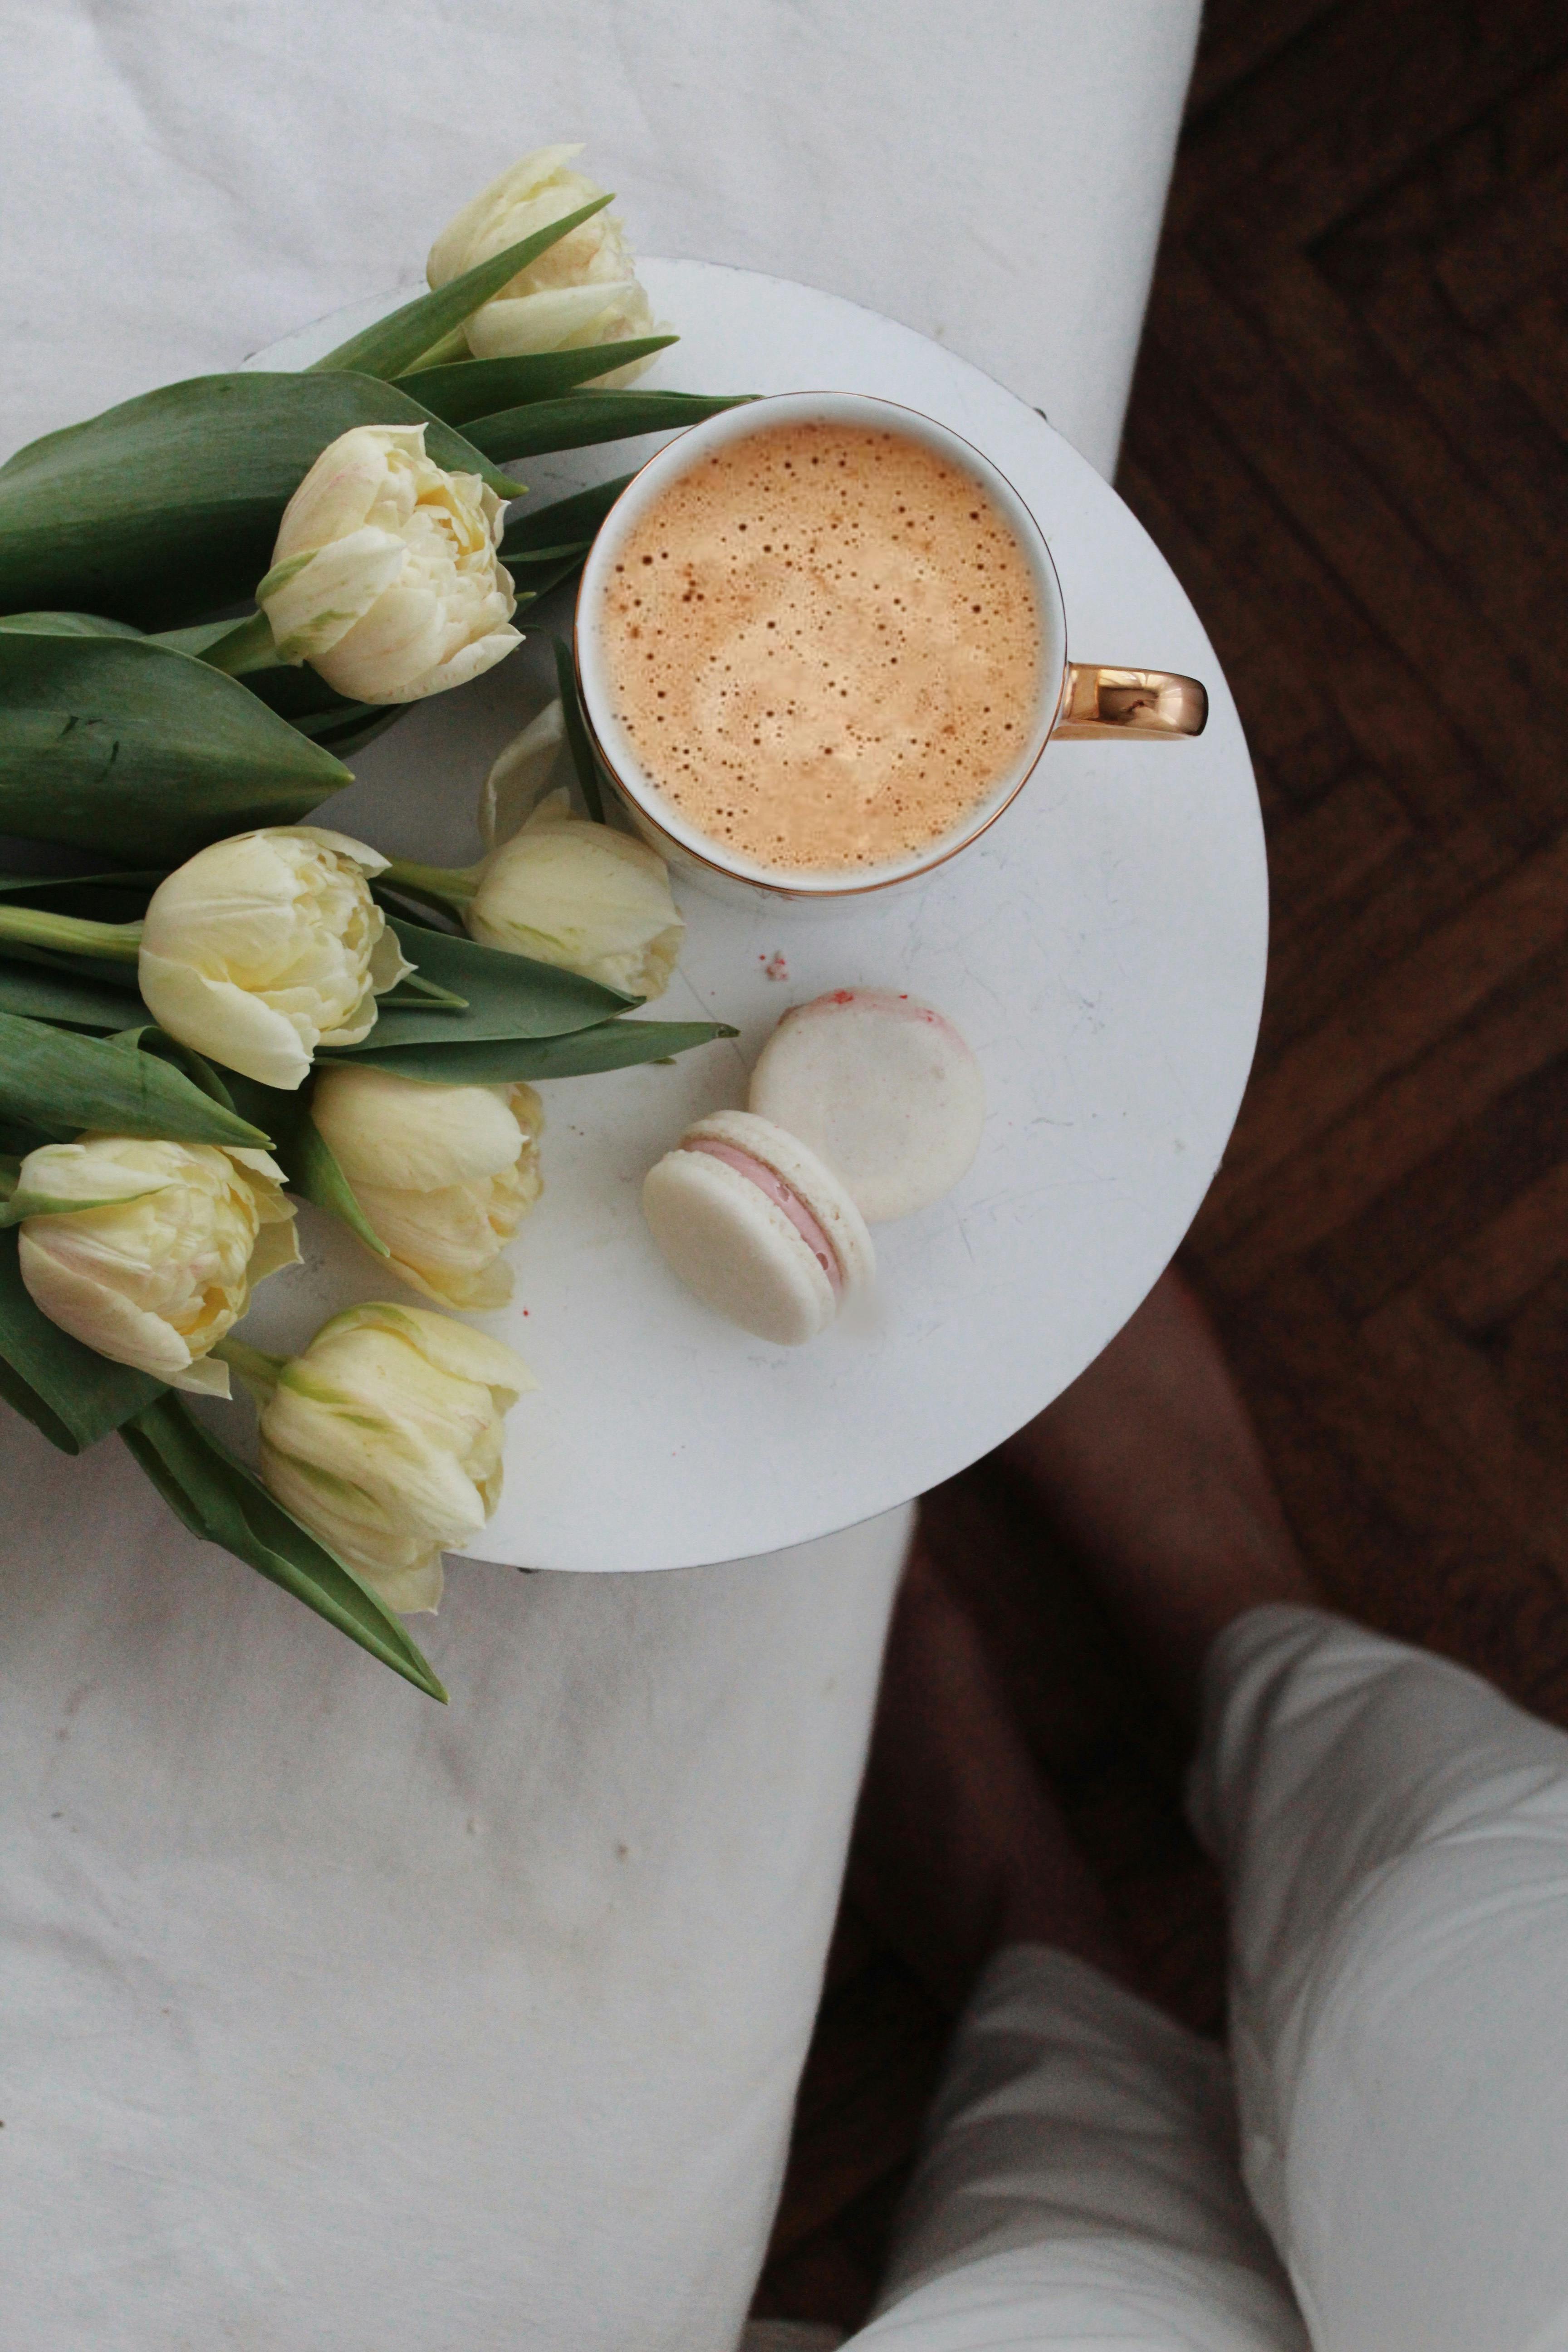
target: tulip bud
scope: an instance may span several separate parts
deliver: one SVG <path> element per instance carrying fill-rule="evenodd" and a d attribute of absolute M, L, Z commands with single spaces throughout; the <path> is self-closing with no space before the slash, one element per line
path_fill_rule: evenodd
<path fill-rule="evenodd" d="M 263 829 L 211 845 L 166 878 L 154 892 L 143 919 L 138 981 L 144 1002 L 168 1034 L 227 1067 L 280 1089 L 294 1090 L 304 1081 L 317 1046 L 359 1044 L 375 1024 L 375 998 L 410 970 L 364 879 L 388 862 L 366 845 L 321 827 L 301 825 Z"/>
<path fill-rule="evenodd" d="M 543 1126 L 542 1106 L 533 1089 L 523 1084 L 467 1085 L 427 1084 L 364 1067 L 340 1066 L 321 1072 L 311 1094 L 310 1113 L 397 1272 L 413 1288 L 442 1306 L 482 1311 L 503 1305 L 511 1294 L 511 1274 L 500 1255 L 542 1190 L 537 1143 Z"/>
<path fill-rule="evenodd" d="M 509 741 L 489 769 L 477 810 L 478 831 L 487 855 L 516 834 L 553 787 L 563 788 L 570 771 L 570 753 L 563 703 L 559 696 L 545 705 L 531 722 Z"/>
<path fill-rule="evenodd" d="M 626 994 L 652 1000 L 664 992 L 677 961 L 685 928 L 669 889 L 665 863 L 651 847 L 633 836 L 571 814 L 567 793 L 557 791 L 542 803 L 520 831 L 488 856 L 462 919 L 471 935 L 481 941 L 577 972 Z"/>
<path fill-rule="evenodd" d="M 302 1353 L 283 1366 L 260 1416 L 261 1475 L 273 1496 L 363 1576 L 389 1607 L 406 1612 L 437 1609 L 443 1587 L 442 1551 L 470 1542 L 494 1510 L 501 1487 L 502 1417 L 520 1394 L 537 1383 L 510 1348 L 467 1326 L 429 1311 L 378 1303 L 352 1307 L 328 1320 Z"/>
<path fill-rule="evenodd" d="M 73 1143 L 41 1146 L 22 1161 L 17 1192 L 102 1205 L 24 1217 L 19 1229 L 19 1272 L 35 1303 L 51 1320 L 97 1352 L 184 1390 L 228 1396 L 228 1370 L 207 1352 L 246 1310 L 254 1283 L 300 1258 L 291 1206 L 282 1194 L 283 1172 L 262 1150 L 89 1134 Z"/>
<path fill-rule="evenodd" d="M 492 358 L 557 349 L 584 348 L 657 331 L 618 215 L 603 211 L 556 242 L 468 320 L 465 331 L 473 355 Z M 566 168 L 582 145 L 569 143 L 535 150 L 512 165 L 464 207 L 437 238 L 429 254 L 426 278 L 433 291 L 466 270 L 584 206 L 604 192 L 585 175 Z M 602 385 L 631 383 L 650 362 L 644 360 L 595 380 Z"/>
<path fill-rule="evenodd" d="M 502 502 L 479 476 L 447 473 L 426 455 L 421 425 L 354 427 L 329 446 L 299 485 L 283 514 L 270 569 L 255 592 L 284 662 L 310 664 L 341 695 L 369 703 L 406 703 L 463 683 L 493 667 L 522 639 L 509 624 L 516 604 L 511 578 L 496 555 L 505 521 Z"/>

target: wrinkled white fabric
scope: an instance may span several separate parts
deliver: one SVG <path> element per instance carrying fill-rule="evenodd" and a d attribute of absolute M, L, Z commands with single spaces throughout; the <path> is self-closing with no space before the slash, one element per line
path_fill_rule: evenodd
<path fill-rule="evenodd" d="M 810 2032 L 907 1512 L 771 1559 L 647 1577 L 570 1578 L 454 1563 L 441 1617 L 419 1631 L 453 1697 L 444 1709 L 405 1686 L 247 1568 L 179 1531 L 112 1439 L 74 1465 L 5 1427 L 6 1564 L 0 1588 L 0 2345 L 5 2352 L 728 2352 L 737 2338 L 775 2199 L 796 2078 Z"/>
<path fill-rule="evenodd" d="M 396 283 L 416 291 L 431 237 L 486 182 L 534 143 L 584 139 L 580 166 L 616 191 L 635 252 L 710 258 L 805 280 L 891 315 L 971 358 L 1047 414 L 1104 473 L 1112 468 L 1199 14 L 1198 0 L 748 0 L 697 14 L 683 0 L 409 0 L 244 4 L 239 0 L 10 0 L 6 55 L 8 137 L 0 152 L 0 298 L 7 325 L 0 450 L 156 383 L 234 362 L 312 320 Z"/>
<path fill-rule="evenodd" d="M 1014 1947 L 993 1962 L 961 2029 L 895 2249 L 879 2317 L 852 2341 L 859 2352 L 1000 2352 L 1121 2345 L 1146 2352 L 1562 2352 L 1568 2336 L 1568 1740 L 1463 1670 L 1313 1611 L 1266 1608 L 1237 1621 L 1210 1657 L 1207 1731 L 1194 1779 L 1194 1818 L 1229 1882 L 1235 2091 L 1226 2057 L 1078 1960 L 1036 1947 Z"/>

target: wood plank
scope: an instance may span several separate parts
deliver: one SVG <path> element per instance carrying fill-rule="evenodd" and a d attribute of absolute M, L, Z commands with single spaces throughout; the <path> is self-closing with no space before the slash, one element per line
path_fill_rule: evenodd
<path fill-rule="evenodd" d="M 1418 1412 L 1313 1276 L 1296 1265 L 1252 1302 L 1239 1352 L 1262 1351 L 1275 1381 L 1288 1385 L 1306 1426 L 1327 1457 L 1337 1456 L 1373 1503 L 1384 1544 L 1380 1578 L 1369 1579 L 1360 1549 L 1369 1523 L 1348 1520 L 1337 1587 L 1355 1612 L 1403 1638 L 1459 1658 L 1555 1721 L 1568 1721 L 1568 1605 L 1558 1573 L 1504 1525 L 1461 1461 Z"/>
<path fill-rule="evenodd" d="M 1451 137 L 1504 100 L 1529 77 L 1558 64 L 1568 47 L 1559 0 L 1512 0 L 1512 5 L 1475 10 L 1460 0 L 1431 0 L 1409 9 L 1368 0 L 1333 23 L 1340 38 L 1338 103 L 1326 103 L 1334 67 L 1323 58 L 1313 74 L 1300 131 L 1247 179 L 1206 175 L 1201 200 L 1207 205 L 1223 189 L 1228 225 L 1258 247 L 1310 245 L 1377 196 L 1441 139 Z M 1352 27 L 1363 37 L 1352 48 L 1343 43 Z M 1194 219 L 1188 205 L 1178 216 L 1184 229 Z"/>
<path fill-rule="evenodd" d="M 1533 1554 L 1550 1562 L 1568 1591 L 1568 1472 L 1526 1443 L 1494 1371 L 1483 1353 L 1453 1332 L 1416 1293 L 1410 1291 L 1366 1320 L 1363 1329 L 1367 1345 L 1399 1383 L 1436 1439 L 1464 1464 L 1483 1501 Z"/>
<path fill-rule="evenodd" d="M 1375 269 L 1367 265 L 1354 280 L 1354 299 L 1370 333 L 1376 335 L 1394 364 L 1419 388 L 1422 399 L 1455 446 L 1470 454 L 1521 530 L 1530 536 L 1541 559 L 1555 563 L 1568 529 L 1568 468 L 1563 460 L 1568 406 L 1564 404 L 1557 431 L 1528 389 L 1509 372 L 1496 340 L 1455 333 L 1452 318 L 1434 286 L 1427 257 L 1420 249 L 1377 247 Z M 1550 354 L 1563 332 L 1563 320 L 1548 304 L 1549 320 L 1542 348 Z M 1342 288 L 1348 274 L 1337 247 L 1322 260 Z M 1368 260 L 1365 247 L 1355 258 Z"/>
<path fill-rule="evenodd" d="M 1245 702 L 1240 709 L 1254 761 L 1278 785 L 1277 803 L 1309 803 L 1355 764 L 1356 746 L 1336 703 L 1331 677 L 1298 635 L 1280 625 L 1290 591 L 1277 569 L 1258 561 L 1263 546 L 1277 549 L 1281 526 L 1273 509 L 1243 506 L 1251 487 L 1237 452 L 1224 443 L 1208 416 L 1198 416 L 1187 410 L 1167 417 L 1163 434 L 1146 432 L 1124 450 L 1117 487 L 1188 589 L 1230 681 L 1239 681 Z M 1176 477 L 1171 444 L 1182 445 L 1185 502 L 1155 487 Z M 1217 545 L 1209 515 L 1217 507 L 1231 522 L 1226 545 Z"/>
<path fill-rule="evenodd" d="M 1258 733 L 1276 772 L 1294 797 L 1291 746 L 1270 733 L 1276 679 L 1291 669 L 1306 682 L 1319 711 L 1300 797 L 1310 800 L 1347 771 L 1351 752 L 1381 775 L 1417 824 L 1436 833 L 1479 822 L 1514 846 L 1530 837 L 1506 807 L 1477 793 L 1474 751 L 1422 686 L 1421 678 L 1357 605 L 1277 499 L 1271 496 L 1192 379 L 1182 353 L 1165 344 L 1162 322 L 1167 305 L 1158 287 L 1142 373 L 1160 385 L 1160 401 L 1135 407 L 1128 431 L 1128 449 L 1138 465 L 1163 482 L 1169 506 L 1183 516 L 1194 541 L 1205 541 L 1232 585 L 1226 604 L 1203 607 L 1250 734 Z M 1267 667 L 1255 667 L 1250 646 L 1260 625 L 1274 641 Z"/>
<path fill-rule="evenodd" d="M 1284 912 L 1272 941 L 1257 1083 L 1289 1047 L 1362 995 L 1406 954 L 1433 926 L 1447 921 L 1515 866 L 1511 854 L 1500 850 L 1489 833 L 1469 821 L 1436 842 L 1418 835 L 1383 878 L 1347 887 L 1336 904 L 1318 918 L 1295 925 Z"/>
<path fill-rule="evenodd" d="M 1429 1286 L 1452 1320 L 1475 1336 L 1481 1336 L 1523 1302 L 1556 1269 L 1568 1262 L 1568 1157 L 1567 1153 L 1509 1202 L 1509 1205 L 1429 1271 Z"/>
<path fill-rule="evenodd" d="M 1411 848 L 1415 835 L 1405 813 L 1377 775 L 1359 767 L 1340 780 L 1318 803 L 1277 824 L 1268 832 L 1268 845 L 1271 895 L 1275 909 L 1270 954 L 1294 934 L 1338 913 L 1369 885 L 1376 885 L 1392 863 Z"/>
<path fill-rule="evenodd" d="M 1512 317 L 1505 320 L 1493 343 L 1499 362 L 1555 436 L 1568 440 L 1568 298 L 1549 289 L 1521 306 Z"/>
<path fill-rule="evenodd" d="M 1468 460 L 1441 431 L 1418 387 L 1393 365 L 1380 343 L 1310 258 L 1287 254 L 1249 282 L 1247 306 L 1285 368 L 1384 491 L 1406 528 L 1419 538 L 1448 579 L 1458 582 L 1462 603 L 1485 618 L 1505 659 L 1492 673 L 1493 698 L 1568 688 L 1568 611 L 1540 598 L 1537 543 L 1473 458 Z"/>
<path fill-rule="evenodd" d="M 1314 1255 L 1314 1262 L 1347 1313 L 1358 1319 L 1377 1309 L 1481 1227 L 1503 1213 L 1522 1190 L 1543 1177 L 1568 1154 L 1568 1055 L 1512 1087 L 1500 1092 L 1410 1173 L 1386 1190 L 1363 1215 L 1333 1234 Z"/>
<path fill-rule="evenodd" d="M 1403 160 L 1465 119 L 1463 71 L 1469 34 L 1461 0 L 1360 0 L 1319 15 L 1272 57 L 1267 67 L 1228 91 L 1194 120 L 1184 143 L 1166 215 L 1173 234 L 1184 237 L 1214 214 L 1258 218 L 1259 232 L 1276 242 L 1323 234 L 1311 225 L 1340 191 L 1347 211 L 1396 174 Z M 1551 10 L 1510 0 L 1500 11 L 1508 30 L 1521 17 L 1551 16 Z M 1474 112 L 1500 95 L 1496 70 L 1474 88 Z M 1263 226 L 1258 192 L 1272 173 L 1283 184 Z M 1303 177 L 1316 204 L 1291 211 L 1290 187 Z M 1419 91 L 1408 89 L 1411 60 L 1429 57 Z M 1530 68 L 1500 77 L 1505 89 Z M 1425 103 L 1435 83 L 1438 104 Z"/>
<path fill-rule="evenodd" d="M 1500 202 L 1468 233 L 1452 242 L 1436 261 L 1436 277 L 1460 316 L 1471 327 L 1483 328 L 1568 267 L 1568 157 L 1563 157 L 1524 187 Z"/>
<path fill-rule="evenodd" d="M 1231 1204 L 1254 1188 L 1258 1180 L 1334 1125 L 1385 1078 L 1415 1061 L 1544 951 L 1568 938 L 1568 833 L 1522 864 L 1494 887 L 1475 898 L 1455 919 L 1428 933 L 1406 957 L 1254 1080 L 1247 1111 L 1209 1199 L 1208 1213 L 1222 1225 Z"/>
<path fill-rule="evenodd" d="M 1509 1319 L 1505 1328 L 1487 1335 L 1486 1354 L 1496 1373 L 1522 1438 L 1546 1461 L 1562 1472 L 1568 1471 L 1568 1268 L 1555 1270 Z"/>
<path fill-rule="evenodd" d="M 1228 1294 L 1242 1294 L 1356 1217 L 1508 1089 L 1568 1051 L 1568 950 L 1560 946 L 1537 959 L 1496 1003 L 1444 1038 L 1413 1065 L 1386 1080 L 1335 1126 L 1301 1146 L 1289 1161 L 1259 1171 L 1230 1198 L 1202 1212 L 1197 1228 L 1205 1267 Z"/>
<path fill-rule="evenodd" d="M 1568 789 L 1556 725 L 1537 700 L 1499 690 L 1510 676 L 1512 647 L 1479 619 L 1463 583 L 1454 580 L 1390 501 L 1381 484 L 1286 370 L 1272 362 L 1269 347 L 1194 261 L 1178 252 L 1166 263 L 1149 331 L 1226 425 L 1310 544 L 1350 591 L 1364 617 L 1403 658 L 1362 687 L 1405 721 L 1413 676 L 1415 698 L 1440 709 L 1501 797 L 1516 810 L 1521 841 L 1568 814 Z M 1371 762 L 1393 780 L 1389 761 L 1370 752 Z"/>
<path fill-rule="evenodd" d="M 1219 100 L 1253 78 L 1338 7 L 1338 0 L 1232 0 L 1229 5 L 1213 5 L 1205 9 L 1203 36 L 1188 100 L 1188 123 L 1193 126 Z M 1276 102 L 1270 94 L 1267 103 L 1271 111 Z"/>

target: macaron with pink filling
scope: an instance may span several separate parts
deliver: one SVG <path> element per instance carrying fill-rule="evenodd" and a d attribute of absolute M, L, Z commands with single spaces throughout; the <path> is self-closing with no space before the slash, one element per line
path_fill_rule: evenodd
<path fill-rule="evenodd" d="M 830 1326 L 846 1299 L 869 1284 L 875 1274 L 874 1250 L 863 1219 L 845 1186 L 812 1150 L 778 1125 L 752 1112 L 722 1111 L 698 1120 L 647 1173 L 643 1189 L 644 1213 L 654 1239 L 671 1268 L 707 1306 L 758 1337 L 787 1347 L 805 1343 Z"/>
<path fill-rule="evenodd" d="M 754 1066 L 749 1098 L 751 1109 L 795 1136 L 835 1171 L 868 1224 L 906 1217 L 939 1201 L 959 1182 L 977 1155 L 985 1115 L 984 1087 L 977 1061 L 964 1039 L 945 1015 L 913 996 L 884 989 L 847 988 L 831 992 L 791 1011 L 782 1020 Z"/>

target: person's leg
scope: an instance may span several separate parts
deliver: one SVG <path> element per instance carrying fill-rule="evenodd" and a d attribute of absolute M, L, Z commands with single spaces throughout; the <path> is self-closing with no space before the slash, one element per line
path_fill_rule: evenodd
<path fill-rule="evenodd" d="M 1287 2290 L 1243 2192 L 1236 2158 L 1230 2086 L 1223 2054 L 1140 1999 L 1091 1876 L 1043 1785 L 976 1631 L 917 1546 L 894 1621 L 859 1825 L 855 1895 L 942 2000 L 955 2007 L 978 1976 L 929 2126 L 927 2147 L 903 2210 L 879 2315 L 855 2344 L 939 2352 L 968 2347 L 1124 2341 L 1160 2352 L 1295 2352 L 1304 2343 Z"/>
<path fill-rule="evenodd" d="M 1319 2352 L 1559 2352 L 1568 2336 L 1568 1738 L 1522 1714 L 1474 1675 L 1299 1604 L 1311 1599 L 1224 1359 L 1189 1291 L 1169 1276 L 1104 1358 L 1009 1451 L 1093 1564 L 1150 1669 L 1192 1721 L 1206 1686 L 1205 1729 L 1194 1782 L 1196 1824 L 1225 1866 L 1231 1903 L 1232 2031 L 1248 2185 L 1287 2261 Z"/>
<path fill-rule="evenodd" d="M 1204 1663 L 1216 1636 L 1241 1612 L 1268 1601 L 1310 1605 L 1320 1599 L 1289 1532 L 1253 1426 L 1203 1307 L 1174 1269 L 1166 1273 L 1122 1331 L 1057 1402 L 1002 1449 L 1093 1572 L 1151 1678 L 1194 1735 L 1199 1727 Z"/>
<path fill-rule="evenodd" d="M 888 1637 L 868 1764 L 859 1802 L 849 1883 L 854 1899 L 944 2007 L 956 2017 L 992 1954 L 1008 1945 L 1040 1943 L 1070 1952 L 1126 1984 L 1132 1981 L 1129 1961 L 1114 1937 L 1100 1892 L 1031 1758 L 977 1629 L 917 1538 L 906 1568 Z"/>

